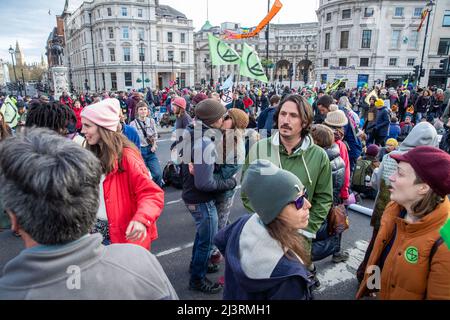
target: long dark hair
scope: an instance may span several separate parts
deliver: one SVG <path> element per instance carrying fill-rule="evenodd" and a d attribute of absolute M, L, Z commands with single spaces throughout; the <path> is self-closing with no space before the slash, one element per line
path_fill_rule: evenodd
<path fill-rule="evenodd" d="M 8 137 L 11 136 L 11 129 L 7 123 L 6 122 L 3 113 L 0 112 L 1 119 L 0 124 L 0 141 L 3 140 Z"/>
<path fill-rule="evenodd" d="M 296 256 L 300 257 L 306 267 L 311 264 L 311 260 L 309 252 L 307 250 L 307 245 L 305 239 L 300 236 L 297 230 L 287 225 L 284 221 L 278 217 L 267 226 L 268 231 L 271 237 L 278 241 L 284 250 L 287 250 L 286 255 L 289 258 L 293 260 L 298 260 Z"/>
<path fill-rule="evenodd" d="M 283 98 L 276 110 L 274 116 L 274 128 L 279 130 L 278 124 L 278 120 L 281 109 L 286 102 L 292 102 L 296 104 L 301 121 L 302 125 L 304 125 L 301 132 L 301 137 L 303 138 L 309 134 L 313 120 L 313 111 L 311 106 L 306 99 L 302 96 L 295 94 L 291 94 Z"/>
<path fill-rule="evenodd" d="M 98 131 L 100 136 L 101 142 L 95 145 L 91 145 L 87 144 L 86 148 L 94 153 L 100 161 L 102 166 L 103 172 L 107 174 L 113 171 L 117 160 L 118 163 L 118 168 L 119 172 L 123 172 L 122 162 L 123 150 L 125 148 L 131 148 L 137 150 L 134 144 L 129 141 L 122 133 L 118 132 L 114 132 L 106 129 L 102 127 L 98 126 Z"/>

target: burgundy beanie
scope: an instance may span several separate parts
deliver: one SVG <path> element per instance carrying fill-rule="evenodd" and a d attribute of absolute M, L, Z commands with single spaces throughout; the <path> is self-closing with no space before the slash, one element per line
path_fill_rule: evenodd
<path fill-rule="evenodd" d="M 192 101 L 194 105 L 196 105 L 200 102 L 204 100 L 208 99 L 207 95 L 201 92 L 199 93 L 193 97 Z"/>
<path fill-rule="evenodd" d="M 379 151 L 379 147 L 375 144 L 371 144 L 367 146 L 366 153 L 367 156 L 376 157 L 378 155 Z"/>
<path fill-rule="evenodd" d="M 180 97 L 176 97 L 172 102 L 172 104 L 177 106 L 183 109 L 186 109 L 186 100 L 184 98 Z"/>
<path fill-rule="evenodd" d="M 120 105 L 119 100 L 114 98 L 110 98 L 101 101 L 97 103 L 85 107 L 81 113 L 81 117 L 83 117 L 91 121 L 97 125 L 111 131 L 117 132 L 118 126 L 120 120 L 119 116 L 120 110 Z"/>
<path fill-rule="evenodd" d="M 398 162 L 407 162 L 412 166 L 417 176 L 423 181 L 429 185 L 434 192 L 443 197 L 450 194 L 450 155 L 447 153 L 437 148 L 428 146 L 418 146 L 404 154 L 390 154 L 390 157 L 394 159 Z"/>

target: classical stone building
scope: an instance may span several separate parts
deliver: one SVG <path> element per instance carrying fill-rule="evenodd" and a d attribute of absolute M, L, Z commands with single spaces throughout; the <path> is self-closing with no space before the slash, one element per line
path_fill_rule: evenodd
<path fill-rule="evenodd" d="M 137 0 L 127 1 L 95 0 L 90 2 L 85 2 L 72 12 L 66 8 L 63 14 L 65 30 L 65 58 L 71 74 L 73 87 L 79 92 L 88 88 L 92 91 L 109 90 L 121 90 L 138 89 L 143 87 L 162 88 L 170 86 L 171 82 L 179 79 L 181 87 L 194 85 L 194 74 L 193 23 L 186 16 L 173 8 L 165 5 L 160 5 L 158 0 Z"/>
<path fill-rule="evenodd" d="M 323 83 L 345 78 L 347 88 L 359 87 L 366 83 L 370 86 L 379 83 L 389 87 L 399 85 L 414 74 L 414 66 L 420 65 L 425 34 L 425 24 L 418 33 L 422 10 L 426 6 L 426 1 L 406 0 L 365 0 L 361 1 L 349 0 L 320 0 L 320 5 L 317 11 L 319 27 L 318 47 L 316 65 L 317 80 Z M 435 58 L 438 47 L 438 39 L 449 38 L 449 29 L 443 22 L 445 13 L 444 6 L 449 9 L 447 0 L 437 0 L 439 6 L 443 6 L 440 10 L 439 17 L 435 21 L 440 26 L 430 25 L 424 60 L 424 66 L 426 74 L 421 81 L 421 85 L 427 84 L 429 72 L 428 61 L 428 55 L 432 54 Z M 433 15 L 440 9 L 433 8 Z"/>
<path fill-rule="evenodd" d="M 318 23 L 300 23 L 298 24 L 270 24 L 269 29 L 269 62 L 268 77 L 270 82 L 282 82 L 286 83 L 290 81 L 290 76 L 289 71 L 292 64 L 294 70 L 292 79 L 295 86 L 303 84 L 305 79 L 309 83 L 314 82 L 315 78 L 314 72 L 316 57 L 317 35 Z M 222 81 L 231 73 L 238 75 L 238 65 L 230 66 L 211 67 L 208 40 L 208 32 L 217 36 L 221 35 L 226 30 L 237 32 L 242 32 L 241 24 L 236 23 L 226 22 L 218 26 L 213 26 L 207 21 L 204 25 L 195 35 L 195 61 L 196 67 L 195 82 L 200 83 L 205 82 L 209 83 L 211 78 L 211 73 L 214 81 Z M 254 48 L 255 48 L 262 60 L 266 60 L 266 34 L 263 30 L 257 37 L 243 40 L 227 40 L 226 42 L 239 53 L 242 51 L 242 46 L 244 41 Z M 239 79 L 245 81 L 250 79 Z"/>

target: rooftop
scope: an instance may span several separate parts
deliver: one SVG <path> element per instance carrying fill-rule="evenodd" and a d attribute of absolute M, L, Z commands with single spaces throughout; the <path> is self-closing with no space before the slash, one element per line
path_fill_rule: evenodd
<path fill-rule="evenodd" d="M 167 5 L 160 5 L 156 7 L 156 15 L 159 16 L 165 16 L 169 17 L 178 18 L 187 19 L 186 15 L 178 11 Z"/>

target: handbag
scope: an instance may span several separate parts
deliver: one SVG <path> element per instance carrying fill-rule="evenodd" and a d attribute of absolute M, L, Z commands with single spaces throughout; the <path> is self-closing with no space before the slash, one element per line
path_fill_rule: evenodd
<path fill-rule="evenodd" d="M 334 205 L 332 206 L 328 215 L 328 231 L 330 235 L 337 234 L 339 234 L 343 232 L 349 228 L 349 222 L 347 210 L 343 204 L 338 204 L 340 205 Z"/>

